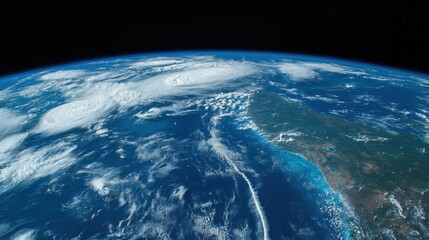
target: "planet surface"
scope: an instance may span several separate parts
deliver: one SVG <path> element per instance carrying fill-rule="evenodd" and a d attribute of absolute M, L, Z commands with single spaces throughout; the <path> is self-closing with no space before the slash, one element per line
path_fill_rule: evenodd
<path fill-rule="evenodd" d="M 157 53 L 107 58 L 44 68 L 2 77 L 0 83 L 0 239 L 369 239 L 429 239 L 429 75 L 368 64 L 330 58 L 259 52 L 207 51 Z"/>

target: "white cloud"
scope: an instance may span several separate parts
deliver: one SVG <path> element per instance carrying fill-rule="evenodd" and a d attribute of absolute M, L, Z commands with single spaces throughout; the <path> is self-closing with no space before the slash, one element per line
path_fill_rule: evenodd
<path fill-rule="evenodd" d="M 0 158 L 1 158 L 1 154 L 6 153 L 12 150 L 13 150 L 20 145 L 20 144 L 28 135 L 28 133 L 19 133 L 21 134 L 16 134 L 12 135 L 0 140 Z M 1 163 L 1 159 L 0 160 Z"/>
<path fill-rule="evenodd" d="M 353 89 L 357 88 L 357 86 L 353 84 L 345 84 L 345 88 L 348 89 Z"/>
<path fill-rule="evenodd" d="M 283 73 L 289 76 L 292 80 L 299 81 L 303 81 L 316 78 L 319 74 L 310 67 L 299 63 L 282 63 L 280 64 L 279 65 L 279 70 Z"/>
<path fill-rule="evenodd" d="M 403 208 L 399 201 L 397 199 L 393 194 L 389 194 L 388 197 L 389 202 L 396 207 L 396 211 L 398 215 L 402 218 L 406 218 L 405 214 L 404 216 Z"/>
<path fill-rule="evenodd" d="M 107 196 L 105 195 L 109 194 L 110 190 L 107 186 L 107 182 L 110 180 L 108 180 L 104 177 L 98 177 L 100 178 L 96 178 L 92 180 L 91 179 L 90 185 L 92 189 L 100 195 L 103 196 Z"/>
<path fill-rule="evenodd" d="M 16 240 L 30 240 L 35 239 L 36 235 L 36 231 L 32 229 L 23 229 L 14 234 L 11 238 L 11 239 Z"/>
<path fill-rule="evenodd" d="M 146 120 L 147 119 L 152 119 L 160 117 L 164 115 L 169 116 L 180 116 L 188 114 L 195 111 L 194 109 L 186 109 L 188 108 L 192 106 L 193 106 L 193 104 L 188 102 L 179 102 L 171 105 L 160 107 L 154 107 L 149 109 L 145 112 L 140 112 L 134 115 L 138 118 Z"/>
<path fill-rule="evenodd" d="M 53 134 L 64 132 L 74 128 L 87 126 L 108 114 L 116 108 L 116 103 L 106 97 L 99 95 L 89 98 L 78 100 L 61 105 L 48 111 L 40 120 L 39 124 L 36 126 L 35 131 L 40 133 Z"/>
<path fill-rule="evenodd" d="M 220 62 L 218 63 L 213 63 L 207 66 L 203 66 L 200 68 L 156 76 L 148 79 L 141 83 L 143 88 L 144 88 L 153 95 L 163 96 L 164 95 L 188 94 L 190 89 L 198 90 L 196 89 L 209 90 L 232 80 L 240 78 L 255 73 L 255 69 L 250 64 L 234 62 Z"/>
<path fill-rule="evenodd" d="M 154 76 L 140 81 L 133 81 L 121 83 L 107 82 L 88 84 L 73 93 L 67 95 L 83 98 L 95 95 L 100 95 L 107 96 L 120 105 L 121 109 L 123 109 L 152 101 L 162 97 L 177 96 L 188 94 L 196 94 L 205 93 L 210 90 L 217 89 L 221 86 L 231 82 L 233 80 L 250 75 L 256 72 L 254 68 L 251 64 L 228 61 L 218 61 L 220 62 L 202 63 L 192 69 Z"/>
<path fill-rule="evenodd" d="M 39 149 L 35 151 L 32 149 L 27 149 L 15 155 L 11 154 L 4 159 L 0 160 L 6 163 L 4 168 L 1 169 L 0 182 L 2 186 L 0 193 L 14 187 L 19 184 L 24 183 L 29 183 L 36 179 L 51 175 L 70 166 L 75 163 L 76 159 L 72 156 L 72 152 L 77 146 L 71 146 L 63 142 L 59 142 Z"/>
<path fill-rule="evenodd" d="M 302 65 L 321 71 L 339 73 L 346 74 L 350 73 L 350 70 L 344 67 L 334 64 L 321 63 L 303 62 Z"/>
<path fill-rule="evenodd" d="M 19 115 L 17 114 L 8 109 L 4 108 L 0 108 L 0 137 L 7 134 L 12 132 L 16 132 L 24 122 L 26 117 L 27 116 Z"/>
<path fill-rule="evenodd" d="M 356 75 L 365 74 L 364 72 L 355 70 L 351 68 L 334 64 L 323 63 L 307 62 L 283 62 L 278 65 L 279 71 L 289 76 L 292 80 L 299 81 L 303 81 L 310 80 L 314 79 L 318 77 L 320 72 L 328 72 L 342 74 L 351 74 Z"/>
<path fill-rule="evenodd" d="M 139 68 L 142 67 L 152 67 L 159 66 L 170 65 L 175 64 L 183 62 L 180 60 L 169 58 L 153 58 L 151 59 L 147 59 L 143 61 L 136 62 L 131 64 L 131 67 Z"/>
<path fill-rule="evenodd" d="M 61 70 L 54 72 L 45 74 L 40 77 L 41 80 L 57 80 L 72 79 L 80 77 L 86 74 L 87 73 L 83 70 Z"/>
<path fill-rule="evenodd" d="M 164 111 L 163 110 L 162 108 L 154 107 L 152 108 L 151 108 L 147 111 L 143 113 L 140 112 L 140 113 L 135 114 L 135 116 L 141 119 L 152 119 L 160 117 Z"/>
<path fill-rule="evenodd" d="M 330 98 L 319 95 L 316 95 L 312 96 L 303 96 L 303 98 L 313 101 L 321 101 L 331 103 L 336 103 L 340 104 L 345 102 L 343 101 L 342 101 L 336 98 Z"/>
<path fill-rule="evenodd" d="M 112 81 L 110 80 L 116 81 L 125 80 L 130 78 L 134 76 L 133 72 L 120 70 L 116 71 L 105 71 L 105 70 L 101 72 L 97 72 L 96 74 L 92 74 L 85 76 L 84 80 L 88 82 L 108 81 Z"/>

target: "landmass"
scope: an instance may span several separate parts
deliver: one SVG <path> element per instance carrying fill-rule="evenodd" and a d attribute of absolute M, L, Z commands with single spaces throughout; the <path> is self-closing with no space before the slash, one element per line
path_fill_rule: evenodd
<path fill-rule="evenodd" d="M 314 111 L 300 103 L 289 100 L 285 97 L 272 93 L 257 93 L 252 97 L 248 112 L 264 136 L 285 150 L 301 154 L 318 166 L 333 189 L 342 196 L 352 212 L 349 216 L 351 222 L 359 223 L 366 233 L 355 233 L 355 237 L 370 236 L 375 239 L 428 239 L 429 217 L 427 213 L 429 209 L 429 144 L 418 136 L 405 132 L 394 132 L 372 123 L 346 120 Z M 413 125 L 420 125 L 416 120 L 403 119 Z"/>

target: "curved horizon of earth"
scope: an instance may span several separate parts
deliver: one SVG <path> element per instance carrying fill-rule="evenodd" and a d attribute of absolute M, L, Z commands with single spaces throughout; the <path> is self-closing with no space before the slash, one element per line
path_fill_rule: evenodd
<path fill-rule="evenodd" d="M 429 239 L 429 174 L 429 75 L 344 60 L 278 53 L 223 51 L 197 51 L 192 52 L 168 52 L 114 57 L 47 67 L 0 78 L 0 221 L 0 238 L 9 239 L 357 239 Z"/>

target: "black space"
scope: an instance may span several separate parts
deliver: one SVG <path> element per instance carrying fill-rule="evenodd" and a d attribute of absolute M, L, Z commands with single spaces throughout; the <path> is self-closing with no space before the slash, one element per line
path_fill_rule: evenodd
<path fill-rule="evenodd" d="M 374 1 L 370 4 L 364 4 L 360 1 L 348 0 L 341 3 L 329 3 L 325 1 L 271 1 L 223 3 L 217 1 L 190 3 L 179 1 L 109 1 L 30 1 L 9 0 L 0 2 L 0 25 L 1 29 L 0 50 L 0 75 L 28 69 L 83 59 L 124 54 L 174 50 L 232 49 L 289 52 L 345 58 L 420 71 L 429 73 L 429 34 L 428 9 L 422 1 Z"/>

